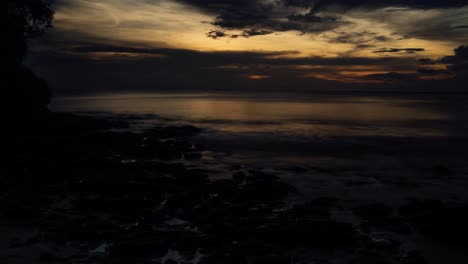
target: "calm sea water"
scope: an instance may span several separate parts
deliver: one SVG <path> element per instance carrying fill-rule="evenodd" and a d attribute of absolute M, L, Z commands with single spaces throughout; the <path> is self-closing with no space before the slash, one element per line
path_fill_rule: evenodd
<path fill-rule="evenodd" d="M 414 136 L 419 137 L 442 136 L 450 132 L 436 125 L 449 119 L 448 114 L 431 106 L 431 99 L 408 99 L 365 96 L 328 96 L 324 95 L 304 96 L 295 96 L 255 94 L 241 95 L 231 94 L 182 94 L 153 93 L 149 94 L 123 94 L 100 96 L 57 98 L 53 101 L 52 109 L 57 111 L 91 113 L 97 114 L 102 113 L 141 115 L 169 120 L 189 123 L 219 131 L 238 133 L 275 133 L 279 135 L 314 137 L 343 136 Z"/>
<path fill-rule="evenodd" d="M 240 94 L 214 93 L 185 93 L 181 94 L 159 93 L 140 93 L 138 94 L 119 94 L 96 96 L 55 98 L 52 105 L 52 110 L 97 115 L 119 115 L 139 117 L 138 126 L 151 126 L 157 124 L 188 124 L 205 128 L 204 143 L 239 151 L 265 151 L 282 155 L 286 152 L 301 154 L 316 154 L 320 152 L 340 154 L 356 151 L 366 153 L 389 150 L 394 151 L 395 142 L 408 141 L 407 148 L 402 147 L 399 151 L 412 151 L 420 149 L 415 144 L 437 143 L 438 148 L 440 142 L 448 140 L 461 140 L 467 133 L 467 104 L 457 96 L 442 98 L 438 96 L 382 96 L 357 94 L 337 95 Z M 447 151 L 458 148 L 451 146 L 445 146 Z"/>
<path fill-rule="evenodd" d="M 261 157 L 271 161 L 275 157 L 286 159 L 308 156 L 354 156 L 370 156 L 383 155 L 393 158 L 410 155 L 418 157 L 437 156 L 445 159 L 449 156 L 459 156 L 466 153 L 465 149 L 468 114 L 466 100 L 457 95 L 444 98 L 431 95 L 397 96 L 362 94 L 328 95 L 322 94 L 307 95 L 273 94 L 183 93 L 176 94 L 164 93 L 136 93 L 95 96 L 55 98 L 52 105 L 52 110 L 95 115 L 115 115 L 138 118 L 136 129 L 164 124 L 176 125 L 187 124 L 204 128 L 204 132 L 195 140 L 217 151 L 251 155 L 247 160 L 258 162 Z"/>

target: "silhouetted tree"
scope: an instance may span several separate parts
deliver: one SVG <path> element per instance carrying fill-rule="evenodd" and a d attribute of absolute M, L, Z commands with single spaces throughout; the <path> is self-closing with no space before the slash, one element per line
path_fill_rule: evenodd
<path fill-rule="evenodd" d="M 9 59 L 19 62 L 24 58 L 27 48 L 27 42 L 28 40 L 42 35 L 46 29 L 51 27 L 54 13 L 49 3 L 41 0 L 7 0 L 7 32 L 6 40 Z"/>
<path fill-rule="evenodd" d="M 4 60 L 6 70 L 4 71 L 6 84 L 1 92 L 3 99 L 1 103 L 2 111 L 8 119 L 25 119 L 22 121 L 32 120 L 47 111 L 47 107 L 50 99 L 50 92 L 45 81 L 37 76 L 22 63 L 26 53 L 28 40 L 42 35 L 46 29 L 51 27 L 54 14 L 50 3 L 42 0 L 6 0 L 7 8 L 7 27 L 4 36 L 4 43 L 6 43 L 6 50 Z"/>

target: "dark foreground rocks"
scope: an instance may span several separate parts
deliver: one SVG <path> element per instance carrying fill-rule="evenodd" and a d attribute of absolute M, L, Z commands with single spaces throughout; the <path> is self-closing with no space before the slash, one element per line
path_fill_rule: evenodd
<path fill-rule="evenodd" d="M 417 230 L 427 237 L 441 242 L 445 244 L 458 246 L 463 245 L 468 246 L 468 204 L 453 202 L 446 202 L 434 200 L 412 200 L 408 203 L 400 208 L 400 214 L 406 218 L 414 227 Z"/>
<path fill-rule="evenodd" d="M 360 263 L 426 263 L 420 252 L 406 249 L 397 234 L 406 235 L 417 229 L 436 238 L 445 239 L 444 234 L 465 228 L 462 224 L 463 219 L 453 219 L 457 211 L 465 209 L 457 206 L 415 202 L 401 208 L 399 214 L 384 204 L 373 204 L 358 206 L 352 212 L 363 220 L 359 226 L 332 218 L 331 209 L 341 210 L 341 201 L 335 198 L 321 198 L 292 206 L 285 203 L 285 199 L 297 191 L 276 176 L 262 170 L 239 167 L 232 168 L 232 177 L 214 180 L 205 169 L 190 165 L 184 161 L 203 158 L 203 147 L 192 145 L 190 138 L 201 130 L 192 126 L 170 127 L 158 127 L 138 133 L 110 130 L 126 128 L 129 124 L 121 120 L 104 120 L 66 115 L 57 115 L 54 122 L 32 134 L 20 133 L 1 143 L 7 153 L 0 178 L 0 234 L 0 263 Z M 436 232 L 435 227 L 441 225 L 446 228 Z M 429 217 L 433 222 L 423 221 Z M 463 239 L 456 235 L 451 238 Z"/>

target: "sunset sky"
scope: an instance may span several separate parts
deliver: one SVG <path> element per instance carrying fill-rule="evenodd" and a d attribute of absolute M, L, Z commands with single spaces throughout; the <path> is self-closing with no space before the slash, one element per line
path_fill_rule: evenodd
<path fill-rule="evenodd" d="M 187 89 L 324 89 L 336 87 L 419 83 L 430 80 L 452 80 L 466 73 L 467 49 L 461 46 L 468 43 L 468 8 L 466 0 L 413 0 L 409 1 L 399 0 L 229 0 L 54 0 L 55 13 L 54 27 L 32 45 L 28 63 L 50 83 L 52 87 L 60 92 L 86 91 L 86 92 Z"/>

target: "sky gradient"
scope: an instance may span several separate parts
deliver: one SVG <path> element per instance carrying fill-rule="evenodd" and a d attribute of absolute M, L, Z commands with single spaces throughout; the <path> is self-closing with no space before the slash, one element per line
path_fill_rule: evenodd
<path fill-rule="evenodd" d="M 137 91 L 212 89 L 312 90 L 373 88 L 393 86 L 408 89 L 416 87 L 459 86 L 461 79 L 466 79 L 467 49 L 463 45 L 468 43 L 468 6 L 465 0 L 426 1 L 420 0 L 405 1 L 335 0 L 328 1 L 310 0 L 99 0 L 56 0 L 54 27 L 42 38 L 32 43 L 28 64 L 44 77 L 58 93 L 76 92 Z"/>

